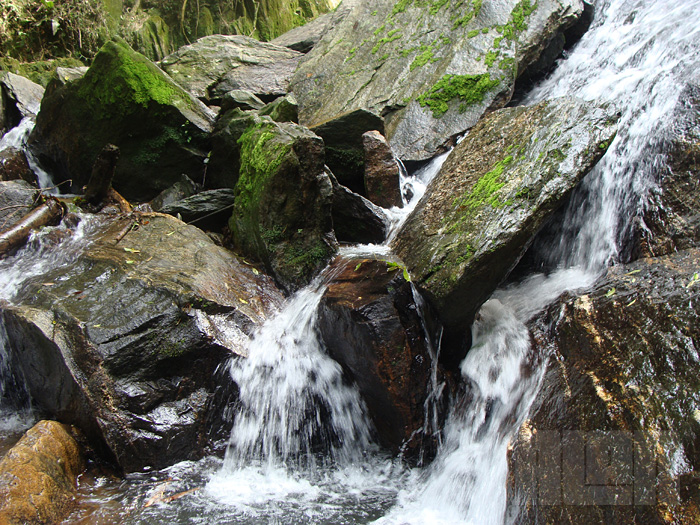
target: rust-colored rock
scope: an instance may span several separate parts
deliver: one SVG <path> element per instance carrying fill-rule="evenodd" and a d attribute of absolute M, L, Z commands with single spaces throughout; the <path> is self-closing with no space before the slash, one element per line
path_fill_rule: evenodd
<path fill-rule="evenodd" d="M 362 136 L 365 159 L 365 176 L 364 180 L 367 198 L 374 203 L 385 208 L 396 206 L 400 207 L 403 205 L 401 195 L 399 165 L 388 143 L 379 131 L 374 130 L 366 132 Z"/>
<path fill-rule="evenodd" d="M 79 446 L 73 437 L 71 428 L 58 422 L 45 420 L 38 423 L 26 433 L 22 439 L 12 448 L 0 462 L 0 524 L 57 523 L 63 520 L 69 513 L 76 494 L 77 476 L 84 470 L 84 460 Z"/>
<path fill-rule="evenodd" d="M 433 445 L 431 431 L 421 432 L 426 419 L 425 402 L 431 388 L 431 372 L 432 360 L 426 336 L 410 284 L 405 278 L 404 269 L 395 263 L 372 259 L 339 259 L 334 264 L 339 270 L 338 275 L 329 286 L 320 303 L 319 324 L 322 336 L 329 353 L 355 382 L 368 407 L 369 415 L 375 425 L 380 443 L 394 452 L 404 451 L 409 458 L 416 458 L 424 445 L 429 452 Z"/>

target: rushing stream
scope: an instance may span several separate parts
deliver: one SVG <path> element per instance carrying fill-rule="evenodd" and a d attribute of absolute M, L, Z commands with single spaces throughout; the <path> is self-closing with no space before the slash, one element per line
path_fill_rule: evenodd
<path fill-rule="evenodd" d="M 371 428 L 357 390 L 343 381 L 340 366 L 326 356 L 315 327 L 315 310 L 330 276 L 323 273 L 314 283 L 291 298 L 278 316 L 265 324 L 249 345 L 249 357 L 231 363 L 231 379 L 240 386 L 240 398 L 225 459 L 208 458 L 199 462 L 184 462 L 163 471 L 131 475 L 122 481 L 101 477 L 82 481 L 84 504 L 67 522 L 74 523 L 350 523 L 414 524 L 439 523 L 501 524 L 505 521 L 508 444 L 527 415 L 542 379 L 546 357 L 531 347 L 526 322 L 563 292 L 592 284 L 606 266 L 624 257 L 624 242 L 647 202 L 672 129 L 670 115 L 676 111 L 683 90 L 698 69 L 700 0 L 673 3 L 662 0 L 599 0 L 593 26 L 548 79 L 532 91 L 525 104 L 563 95 L 613 102 L 622 114 L 620 131 L 604 158 L 583 182 L 558 220 L 532 245 L 532 258 L 546 273 L 532 275 L 497 291 L 481 310 L 473 329 L 473 348 L 460 366 L 465 389 L 452 405 L 436 459 L 428 467 L 412 469 L 380 452 L 371 442 Z M 11 261 L 2 262 L 1 298 L 9 300 L 24 278 L 42 271 L 44 264 L 60 264 L 35 240 Z M 171 491 L 198 490 L 172 503 L 143 508 L 143 500 L 166 483 Z M 444 154 L 411 179 L 415 203 L 444 160 Z M 23 411 L 0 412 L 0 432 L 14 423 L 27 423 Z M 408 214 L 408 208 L 388 211 L 396 226 Z M 388 246 L 360 248 L 373 253 L 387 253 Z"/>

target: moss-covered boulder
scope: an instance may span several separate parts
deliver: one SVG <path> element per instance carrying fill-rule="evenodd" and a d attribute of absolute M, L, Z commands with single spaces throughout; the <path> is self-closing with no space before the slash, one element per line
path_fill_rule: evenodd
<path fill-rule="evenodd" d="M 697 347 L 700 330 L 700 306 L 697 301 L 699 249 L 695 248 L 664 257 L 644 259 L 629 265 L 616 266 L 588 291 L 566 295 L 529 323 L 537 353 L 549 359 L 542 386 L 509 454 L 509 512 L 513 523 L 595 523 L 697 523 L 700 519 L 700 382 Z"/>
<path fill-rule="evenodd" d="M 444 417 L 447 399 L 445 395 L 438 415 L 430 411 L 439 404 L 425 403 L 429 395 L 438 395 L 445 378 L 440 369 L 433 378 L 433 350 L 410 284 L 406 279 L 407 275 L 398 262 L 374 259 L 339 257 L 333 264 L 334 278 L 330 283 L 319 304 L 319 330 L 329 355 L 340 363 L 348 377 L 356 384 L 367 405 L 369 415 L 377 432 L 379 442 L 394 453 L 403 452 L 407 459 L 418 460 L 421 452 L 434 453 L 436 445 L 436 429 L 429 424 Z"/>
<path fill-rule="evenodd" d="M 584 7 L 580 0 L 507 0 L 481 1 L 444 0 L 429 2 L 406 0 L 383 0 L 375 2 L 355 2 L 340 6 L 332 23 L 333 27 L 304 58 L 292 81 L 292 90 L 300 102 L 300 123 L 312 128 L 322 122 L 356 109 L 366 109 L 384 117 L 386 122 L 386 135 L 397 155 L 404 160 L 421 160 L 433 156 L 448 138 L 472 126 L 487 109 L 501 107 L 510 99 L 516 78 L 528 64 L 536 60 L 551 39 L 579 17 Z"/>
<path fill-rule="evenodd" d="M 562 98 L 532 106 L 500 110 L 489 115 L 473 128 L 449 156 L 423 198 L 397 235 L 394 245 L 395 252 L 404 260 L 414 281 L 437 310 L 448 330 L 463 331 L 470 325 L 478 309 L 518 261 L 539 229 L 581 179 L 603 155 L 616 133 L 618 117 L 612 108 L 568 98 Z"/>
<path fill-rule="evenodd" d="M 200 230 L 165 214 L 143 214 L 84 226 L 87 230 L 87 244 L 77 254 L 72 252 L 70 239 L 56 249 L 65 259 L 25 282 L 11 305 L 3 307 L 1 317 L 7 331 L 11 369 L 24 378 L 34 405 L 45 414 L 80 427 L 99 451 L 127 471 L 139 471 L 146 466 L 161 467 L 189 458 L 199 458 L 213 441 L 226 436 L 230 430 L 222 419 L 227 396 L 224 364 L 234 355 L 245 355 L 248 336 L 281 305 L 282 296 L 270 278 L 217 245 Z"/>
<path fill-rule="evenodd" d="M 76 430 L 54 421 L 43 420 L 34 425 L 10 451 L 0 460 L 0 522 L 5 524 L 34 523 L 59 523 L 67 517 L 77 496 L 77 481 L 85 466 L 83 453 L 73 435 Z"/>
<path fill-rule="evenodd" d="M 324 165 L 323 141 L 307 129 L 292 123 L 276 123 L 268 117 L 254 116 L 251 124 L 239 138 L 240 154 L 240 176 L 235 187 L 235 203 L 229 224 L 234 246 L 243 254 L 263 263 L 267 269 L 286 290 L 293 291 L 307 284 L 328 262 L 337 249 L 337 243 L 332 229 L 331 208 L 332 187 Z"/>
<path fill-rule="evenodd" d="M 88 180 L 97 154 L 108 142 L 119 146 L 121 153 L 114 179 L 114 188 L 128 199 L 148 200 L 178 180 L 183 172 L 196 181 L 202 181 L 205 166 L 203 162 L 209 150 L 209 135 L 213 122 L 213 113 L 175 83 L 148 59 L 132 50 L 123 40 L 115 39 L 104 46 L 85 75 L 81 78 L 52 91 L 44 97 L 35 127 L 29 139 L 31 148 L 59 180 L 72 180 L 75 189 L 81 188 Z"/>
<path fill-rule="evenodd" d="M 276 97 L 287 93 L 290 79 L 302 55 L 296 51 L 274 44 L 261 42 L 246 36 L 213 35 L 202 38 L 191 44 L 181 48 L 161 61 L 161 66 L 172 78 L 195 96 L 208 101 L 220 101 L 226 92 L 236 89 L 247 90 L 260 97 Z"/>

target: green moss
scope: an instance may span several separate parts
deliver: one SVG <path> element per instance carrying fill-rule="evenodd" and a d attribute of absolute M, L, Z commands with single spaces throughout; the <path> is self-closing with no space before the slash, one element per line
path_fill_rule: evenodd
<path fill-rule="evenodd" d="M 509 57 L 502 59 L 499 63 L 499 68 L 503 70 L 510 70 L 514 69 L 515 65 L 515 59 L 510 57 Z"/>
<path fill-rule="evenodd" d="M 461 209 L 465 209 L 469 212 L 474 212 L 485 204 L 488 204 L 496 208 L 502 207 L 509 203 L 500 200 L 495 194 L 499 190 L 506 184 L 502 177 L 504 171 L 513 161 L 513 156 L 509 155 L 507 157 L 493 165 L 491 169 L 479 179 L 468 194 L 462 198 L 455 200 L 455 204 Z"/>
<path fill-rule="evenodd" d="M 482 102 L 487 92 L 499 84 L 499 80 L 492 80 L 488 74 L 479 75 L 445 75 L 427 92 L 419 96 L 417 100 L 422 107 L 429 107 L 433 114 L 433 118 L 438 118 L 445 114 L 449 108 L 448 103 L 454 99 L 458 99 L 462 102 L 459 107 L 460 112 L 465 111 L 468 106 Z"/>
<path fill-rule="evenodd" d="M 428 46 L 424 45 L 420 48 L 422 52 L 416 56 L 410 66 L 410 71 L 423 66 L 429 62 L 433 57 L 433 48 L 432 44 Z"/>
<path fill-rule="evenodd" d="M 488 52 L 487 52 L 484 59 L 485 61 L 486 66 L 489 67 L 493 66 L 500 53 L 499 51 L 490 51 Z"/>
<path fill-rule="evenodd" d="M 23 76 L 44 87 L 46 87 L 55 74 L 57 67 L 81 67 L 85 65 L 77 59 L 69 58 L 62 58 L 50 60 L 25 63 L 10 57 L 0 57 L 0 70 L 14 73 Z"/>
<path fill-rule="evenodd" d="M 507 24 L 494 28 L 503 36 L 494 39 L 494 48 L 498 48 L 504 39 L 515 41 L 520 33 L 527 29 L 526 19 L 532 14 L 537 7 L 537 2 L 532 3 L 530 0 L 521 0 L 513 9 L 509 20 Z"/>
<path fill-rule="evenodd" d="M 371 52 L 374 54 L 385 44 L 396 40 L 401 38 L 402 36 L 398 29 L 393 29 L 387 33 L 387 36 L 380 39 L 374 47 L 373 47 Z"/>
<path fill-rule="evenodd" d="M 429 11 L 431 15 L 436 15 L 443 6 L 447 4 L 450 0 L 434 0 L 430 5 Z"/>
<path fill-rule="evenodd" d="M 457 18 L 454 22 L 453 29 L 457 29 L 460 27 L 466 26 L 472 19 L 479 15 L 482 5 L 482 0 L 472 0 L 471 5 L 471 9 L 465 14 L 461 17 Z M 462 4 L 460 2 L 456 7 Z"/>
<path fill-rule="evenodd" d="M 467 244 L 464 248 L 464 253 L 458 256 L 455 261 L 458 264 L 462 264 L 467 262 L 475 255 L 475 250 L 471 244 Z"/>
<path fill-rule="evenodd" d="M 482 32 L 479 30 L 472 30 L 467 33 L 467 37 L 469 38 L 473 38 L 479 35 Z"/>
<path fill-rule="evenodd" d="M 597 147 L 602 150 L 607 150 L 609 146 L 609 143 L 607 142 L 603 142 Z"/>
<path fill-rule="evenodd" d="M 185 92 L 169 81 L 158 67 L 143 56 L 135 52 L 122 39 L 116 39 L 105 44 L 96 57 L 94 63 L 82 79 L 78 81 L 78 96 L 83 99 L 93 118 L 99 120 L 128 115 L 134 112 L 137 106 L 145 108 L 150 104 L 173 105 L 181 109 L 191 106 L 192 102 Z"/>
<path fill-rule="evenodd" d="M 413 1 L 414 0 L 399 0 L 394 6 L 391 13 L 391 16 L 394 16 L 405 11 L 408 6 L 410 6 Z"/>
<path fill-rule="evenodd" d="M 373 32 L 374 36 L 378 36 L 385 30 L 386 26 L 386 24 L 384 24 L 378 28 Z"/>

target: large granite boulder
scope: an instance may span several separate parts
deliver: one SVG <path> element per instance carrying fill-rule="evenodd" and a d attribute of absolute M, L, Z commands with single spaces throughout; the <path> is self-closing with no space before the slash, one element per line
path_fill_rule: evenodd
<path fill-rule="evenodd" d="M 37 189 L 23 180 L 13 180 L 9 181 L 0 181 L 0 230 L 10 226 L 33 208 L 37 201 Z"/>
<path fill-rule="evenodd" d="M 333 233 L 331 213 L 332 186 L 324 165 L 323 141 L 307 129 L 292 123 L 276 123 L 268 117 L 254 116 L 251 124 L 237 141 L 240 147 L 240 176 L 235 187 L 235 201 L 229 225 L 234 247 L 245 256 L 261 262 L 282 287 L 291 292 L 309 283 L 314 276 L 324 268 L 337 249 L 337 243 Z"/>
<path fill-rule="evenodd" d="M 697 523 L 700 519 L 700 377 L 697 373 L 700 309 L 696 299 L 700 282 L 697 272 L 700 250 L 694 248 L 663 257 L 640 260 L 630 265 L 613 267 L 605 277 L 584 293 L 566 295 L 529 323 L 534 343 L 548 362 L 542 385 L 527 420 L 522 426 L 509 457 L 509 512 L 513 523 Z"/>
<path fill-rule="evenodd" d="M 338 241 L 349 243 L 372 244 L 381 244 L 386 238 L 388 233 L 390 220 L 384 211 L 370 201 L 340 184 L 334 176 L 330 174 L 333 189 L 332 200 L 332 215 L 334 232 Z"/>
<path fill-rule="evenodd" d="M 82 252 L 56 267 L 24 282 L 12 305 L 4 305 L 1 316 L 6 327 L 12 370 L 23 376 L 34 404 L 45 414 L 80 427 L 99 451 L 127 471 L 139 471 L 146 466 L 161 467 L 186 459 L 200 457 L 212 441 L 228 434 L 218 402 L 235 392 L 224 393 L 225 363 L 234 355 L 245 355 L 248 338 L 254 330 L 280 306 L 283 297 L 270 278 L 214 244 L 205 233 L 172 217 L 154 213 L 129 216 L 91 226 Z"/>
<path fill-rule="evenodd" d="M 328 12 L 314 19 L 313 21 L 292 29 L 275 38 L 271 43 L 282 46 L 304 53 L 308 52 L 319 42 L 322 37 L 330 28 L 333 15 Z"/>
<path fill-rule="evenodd" d="M 23 180 L 30 184 L 36 185 L 37 178 L 31 168 L 24 152 L 18 149 L 13 148 L 9 148 L 4 150 L 0 151 L 0 181 Z"/>
<path fill-rule="evenodd" d="M 208 101 L 221 99 L 225 93 L 235 89 L 246 90 L 261 98 L 273 98 L 287 93 L 290 79 L 302 55 L 296 51 L 270 43 L 261 42 L 242 35 L 212 35 L 200 39 L 190 45 L 184 46 L 161 61 L 161 66 L 172 78 L 195 96 Z"/>
<path fill-rule="evenodd" d="M 398 263 L 377 259 L 340 257 L 334 262 L 332 271 L 337 272 L 324 294 L 319 305 L 319 330 L 329 355 L 341 364 L 345 372 L 357 386 L 367 405 L 369 415 L 377 431 L 379 442 L 394 453 L 403 451 L 406 458 L 417 460 L 421 452 L 434 453 L 436 445 L 432 417 L 437 422 L 444 413 L 448 396 L 442 398 L 442 403 L 425 403 L 429 396 L 439 398 L 444 380 L 441 370 L 433 377 L 436 356 L 428 339 L 427 329 L 421 317 L 421 305 L 417 304 L 405 271 Z"/>
<path fill-rule="evenodd" d="M 386 135 L 397 155 L 404 160 L 425 160 L 438 152 L 448 138 L 474 125 L 487 109 L 502 107 L 510 99 L 516 78 L 528 64 L 536 60 L 552 38 L 577 20 L 584 8 L 581 0 L 496 0 L 488 2 L 451 0 L 431 2 L 382 0 L 377 2 L 356 2 L 336 15 L 333 27 L 303 59 L 292 80 L 292 89 L 300 104 L 300 123 L 312 127 L 358 109 L 365 109 L 383 117 L 386 122 Z"/>
<path fill-rule="evenodd" d="M 539 229 L 604 153 L 616 133 L 618 117 L 611 108 L 569 98 L 562 98 L 529 107 L 519 107 L 497 111 L 484 118 L 453 151 L 394 241 L 395 252 L 403 259 L 415 283 L 435 308 L 449 332 L 458 333 L 468 329 L 478 309 L 514 267 Z"/>
<path fill-rule="evenodd" d="M 400 169 L 399 164 L 385 138 L 376 130 L 365 132 L 362 137 L 365 157 L 365 174 L 364 179 L 367 198 L 374 203 L 384 208 L 399 207 L 403 206 L 400 181 Z"/>
<path fill-rule="evenodd" d="M 72 180 L 74 189 L 79 189 L 88 181 L 94 161 L 104 146 L 109 143 L 119 146 L 121 152 L 113 183 L 116 190 L 129 199 L 146 201 L 177 181 L 183 173 L 201 182 L 205 167 L 203 162 L 210 148 L 209 137 L 213 122 L 213 113 L 174 82 L 148 59 L 132 50 L 123 40 L 115 39 L 104 45 L 83 77 L 51 91 L 43 100 L 35 127 L 29 139 L 31 148 L 59 180 Z"/>
<path fill-rule="evenodd" d="M 41 101 L 44 94 L 44 89 L 41 85 L 37 84 L 22 76 L 9 72 L 4 72 L 0 71 L 0 136 L 13 127 L 17 126 L 23 117 L 34 117 L 39 111 Z"/>
<path fill-rule="evenodd" d="M 0 523 L 6 524 L 47 523 L 59 523 L 68 516 L 77 494 L 77 479 L 84 469 L 84 460 L 82 451 L 73 436 L 75 430 L 54 421 L 43 420 L 34 425 L 10 451 L 0 461 Z"/>

